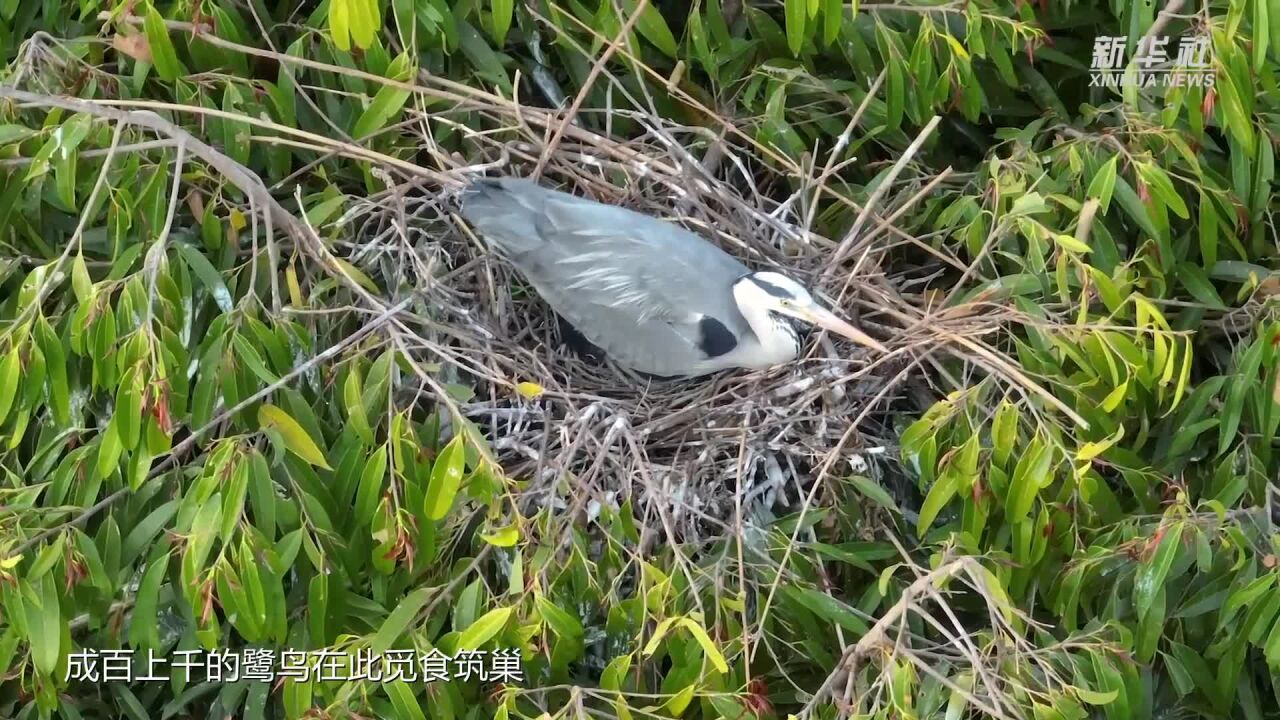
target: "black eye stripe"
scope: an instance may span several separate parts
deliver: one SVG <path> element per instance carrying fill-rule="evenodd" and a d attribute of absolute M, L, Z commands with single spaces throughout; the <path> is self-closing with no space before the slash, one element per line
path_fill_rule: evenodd
<path fill-rule="evenodd" d="M 795 297 L 793 293 L 779 286 L 755 276 L 751 279 L 767 293 L 773 296 L 785 299 L 794 299 Z"/>

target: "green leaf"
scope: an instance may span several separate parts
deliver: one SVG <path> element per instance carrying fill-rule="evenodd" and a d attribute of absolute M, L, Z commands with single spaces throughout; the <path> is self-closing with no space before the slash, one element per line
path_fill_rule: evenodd
<path fill-rule="evenodd" d="M 514 6 L 514 0 L 492 0 L 491 7 L 494 40 L 496 45 L 499 49 L 503 46 L 512 21 Z"/>
<path fill-rule="evenodd" d="M 1201 653 L 1177 641 L 1170 641 L 1173 655 L 1186 670 L 1193 680 L 1196 687 L 1210 699 L 1215 699 L 1217 695 L 1217 688 L 1213 672 Z"/>
<path fill-rule="evenodd" d="M 1111 198 L 1116 185 L 1118 155 L 1114 155 L 1095 173 L 1086 193 L 1089 198 L 1098 198 L 1101 210 L 1104 214 L 1108 211 Z"/>
<path fill-rule="evenodd" d="M 1212 268 L 1217 263 L 1219 239 L 1219 221 L 1217 211 L 1213 201 L 1202 191 L 1200 195 L 1198 222 L 1198 238 L 1202 262 L 1205 267 Z"/>
<path fill-rule="evenodd" d="M 1148 236 L 1153 239 L 1158 239 L 1163 236 L 1156 228 L 1152 221 L 1147 209 L 1129 183 L 1122 177 L 1116 177 L 1115 196 L 1121 206 Z"/>
<path fill-rule="evenodd" d="M 170 500 L 149 513 L 146 517 L 136 523 L 125 537 L 121 544 L 120 557 L 121 564 L 131 565 L 142 553 L 160 532 L 175 516 L 179 508 L 180 500 Z"/>
<path fill-rule="evenodd" d="M 435 462 L 427 491 L 425 495 L 425 514 L 429 520 L 439 520 L 445 517 L 451 508 L 460 486 L 465 463 L 465 443 L 462 434 L 453 438 L 440 453 Z"/>
<path fill-rule="evenodd" d="M 338 193 L 319 202 L 307 209 L 305 215 L 308 223 L 318 228 L 331 218 L 335 212 L 339 211 L 348 200 L 348 196 Z"/>
<path fill-rule="evenodd" d="M 357 523 L 371 523 L 374 512 L 377 506 L 385 479 L 388 457 L 386 445 L 380 445 L 370 457 L 361 475 L 359 487 L 357 492 L 354 518 Z"/>
<path fill-rule="evenodd" d="M 250 468 L 250 461 L 246 459 L 241 459 L 232 470 L 230 478 L 223 501 L 221 524 L 219 537 L 224 544 L 229 541 L 243 513 L 244 502 L 248 491 Z"/>
<path fill-rule="evenodd" d="M 200 507 L 192 521 L 183 563 L 184 569 L 191 571 L 184 579 L 191 581 L 195 579 L 196 573 L 202 570 L 221 528 L 222 500 L 220 493 L 214 493 L 210 499 Z"/>
<path fill-rule="evenodd" d="M 12 124 L 0 124 L 0 145 L 8 145 L 22 141 L 35 135 L 36 131 L 22 125 Z"/>
<path fill-rule="evenodd" d="M 106 478 L 117 468 L 123 448 L 119 436 L 119 432 L 117 424 L 117 418 L 113 416 L 112 420 L 108 422 L 107 427 L 100 437 L 97 460 L 95 467 L 97 478 Z"/>
<path fill-rule="evenodd" d="M 174 243 L 185 261 L 212 296 L 215 303 L 222 312 L 230 312 L 233 306 L 232 297 L 221 275 L 202 252 L 196 248 L 183 242 Z"/>
<path fill-rule="evenodd" d="M 129 640 L 136 645 L 151 648 L 158 648 L 159 644 L 157 617 L 159 594 L 168 566 L 168 555 L 162 555 L 148 566 L 138 587 L 131 619 L 129 633 Z"/>
<path fill-rule="evenodd" d="M 322 451 L 296 420 L 283 410 L 275 405 L 265 404 L 260 407 L 258 414 L 259 425 L 263 428 L 271 428 L 279 432 L 288 449 L 309 464 L 328 470 L 333 470 L 328 464 Z"/>
<path fill-rule="evenodd" d="M 1134 603 L 1139 617 L 1143 617 L 1150 608 L 1156 594 L 1165 583 L 1168 574 L 1180 546 L 1182 523 L 1173 523 L 1164 534 L 1150 562 L 1139 567 L 1134 580 Z"/>
<path fill-rule="evenodd" d="M 28 629 L 31 639 L 32 658 L 36 668 L 44 675 L 49 676 L 54 673 L 61 655 L 61 647 L 63 624 L 57 587 L 58 582 L 52 575 L 46 574 L 40 578 L 41 589 L 38 622 L 32 624 Z"/>
<path fill-rule="evenodd" d="M 18 349 L 15 345 L 0 362 L 0 425 L 4 422 L 13 404 L 19 385 L 19 375 L 21 370 L 20 359 Z"/>
<path fill-rule="evenodd" d="M 410 92 L 391 85 L 385 85 L 380 89 L 356 122 L 351 133 L 352 137 L 360 141 L 381 129 L 401 111 L 410 96 Z M 396 80 L 405 80 L 411 74 L 408 57 L 401 54 L 392 64 L 387 75 Z"/>
<path fill-rule="evenodd" d="M 568 612 L 548 600 L 539 593 L 536 598 L 536 603 L 541 617 L 557 636 L 569 639 L 581 639 L 585 633 L 579 620 Z"/>
<path fill-rule="evenodd" d="M 926 533 L 932 525 L 937 515 L 950 501 L 954 496 L 959 488 L 960 475 L 953 469 L 949 467 L 946 471 L 942 472 L 928 493 L 920 509 L 917 524 L 917 536 L 923 538 Z"/>
<path fill-rule="evenodd" d="M 836 624 L 853 633 L 861 635 L 869 631 L 871 627 L 850 606 L 826 593 L 810 588 L 788 584 L 781 586 L 781 591 L 797 603 L 823 619 Z"/>
<path fill-rule="evenodd" d="M 799 56 L 806 38 L 807 0 L 785 0 L 785 23 L 788 46 L 794 56 Z"/>
<path fill-rule="evenodd" d="M 133 450 L 141 439 L 142 417 L 142 395 L 144 391 L 137 367 L 126 373 L 122 379 L 115 398 L 116 402 L 113 418 L 117 425 L 120 440 L 124 449 Z"/>
<path fill-rule="evenodd" d="M 1018 408 L 1007 400 L 1002 400 L 992 422 L 991 432 L 993 451 L 993 459 L 996 465 L 1003 467 L 1013 451 L 1017 433 L 1017 426 L 1020 415 Z"/>
<path fill-rule="evenodd" d="M 844 21 L 844 11 L 846 4 L 843 0 L 822 0 L 823 34 L 823 41 L 825 45 L 829 46 L 839 38 L 840 30 Z"/>
<path fill-rule="evenodd" d="M 1280 18 L 1270 18 L 1268 11 L 1269 7 L 1268 0 L 1251 0 L 1252 10 L 1252 20 L 1253 60 L 1253 69 L 1255 73 L 1261 73 L 1266 61 L 1268 48 L 1271 38 L 1269 24 L 1280 20 Z"/>
<path fill-rule="evenodd" d="M 1030 192 L 1020 196 L 1015 200 L 1010 209 L 1008 215 L 1013 217 L 1035 214 L 1045 212 L 1048 208 L 1043 196 L 1037 192 Z"/>
<path fill-rule="evenodd" d="M 1211 282 L 1208 276 L 1199 265 L 1192 263 L 1180 263 L 1177 268 L 1178 277 L 1182 284 L 1197 301 L 1216 309 L 1226 309 L 1225 304 Z"/>
<path fill-rule="evenodd" d="M 614 692 L 620 690 L 632 664 L 632 655 L 624 654 L 616 657 L 607 665 L 601 674 L 600 683 L 601 689 Z"/>
<path fill-rule="evenodd" d="M 370 643 L 370 649 L 375 654 L 380 654 L 392 648 L 393 643 L 404 634 L 409 625 L 424 606 L 431 593 L 431 589 L 424 587 L 415 590 L 403 598 L 386 618 Z"/>
<path fill-rule="evenodd" d="M 266 361 L 246 336 L 237 332 L 232 339 L 236 359 L 243 362 L 254 374 L 266 384 L 273 384 L 279 381 L 279 377 L 267 367 Z"/>
<path fill-rule="evenodd" d="M 1242 147 L 1246 156 L 1252 157 L 1255 153 L 1255 137 L 1250 114 L 1246 111 L 1241 92 L 1249 89 L 1243 90 L 1237 86 L 1230 72 L 1217 72 L 1215 86 L 1218 98 L 1216 107 L 1220 122 L 1227 127 L 1229 133 Z"/>
<path fill-rule="evenodd" d="M 1052 480 L 1051 467 L 1054 455 L 1052 449 L 1044 444 L 1039 438 L 1035 438 L 1029 444 L 1016 466 L 1010 483 L 1006 505 L 1006 514 L 1009 522 L 1014 523 L 1025 520 L 1032 508 L 1039 491 Z"/>
<path fill-rule="evenodd" d="M 677 41 L 658 7 L 652 1 L 647 4 L 635 26 L 640 35 L 651 43 L 664 54 L 674 59 L 679 57 Z M 627 14 L 634 13 L 636 8 L 636 0 L 622 0 L 621 5 Z"/>
<path fill-rule="evenodd" d="M 888 510 L 899 512 L 897 505 L 890 494 L 876 482 L 863 476 L 853 475 L 849 479 L 859 493 Z"/>
<path fill-rule="evenodd" d="M 362 401 L 363 391 L 361 380 L 358 369 L 354 365 L 348 373 L 343 385 L 343 400 L 349 422 L 356 433 L 367 445 L 371 445 L 376 441 Z"/>
<path fill-rule="evenodd" d="M 1165 204 L 1174 214 L 1181 218 L 1186 219 L 1190 218 L 1187 206 L 1173 185 L 1170 177 L 1164 170 L 1155 164 L 1145 163 L 1138 163 L 1137 167 L 1139 175 L 1155 197 Z"/>
<path fill-rule="evenodd" d="M 427 720 L 422 708 L 428 706 L 425 702 L 421 702 L 416 698 L 412 689 L 404 680 L 398 678 L 388 682 L 383 682 L 384 691 L 390 700 L 394 709 L 394 717 L 398 720 Z M 432 717 L 438 717 L 434 712 Z"/>
<path fill-rule="evenodd" d="M 1182 663 L 1173 655 L 1161 653 L 1165 668 L 1168 672 L 1171 681 L 1180 699 L 1185 697 L 1195 689 L 1194 681 L 1190 673 Z"/>
<path fill-rule="evenodd" d="M 886 80 L 884 86 L 886 109 L 885 129 L 889 131 L 897 130 L 901 125 L 905 104 L 906 80 L 904 76 L 903 64 L 884 25 L 876 23 L 877 40 L 883 54 L 883 61 L 887 64 Z"/>
<path fill-rule="evenodd" d="M 167 28 L 164 19 L 154 7 L 148 4 L 146 15 L 144 21 L 144 28 L 150 48 L 155 69 L 160 78 L 166 82 L 173 82 L 187 73 L 178 59 Z"/>
<path fill-rule="evenodd" d="M 73 291 L 78 302 L 82 304 L 89 302 L 93 296 L 93 285 L 82 253 L 77 252 L 72 261 L 72 271 L 71 275 Z"/>
<path fill-rule="evenodd" d="M 670 716 L 678 718 L 682 716 L 685 711 L 693 700 L 694 694 L 698 687 L 697 683 L 691 683 L 674 694 L 662 707 Z"/>
<path fill-rule="evenodd" d="M 1219 429 L 1219 442 L 1217 455 L 1222 456 L 1237 438 L 1236 431 L 1242 418 L 1247 391 L 1256 385 L 1256 379 L 1262 356 L 1264 337 L 1257 337 L 1241 357 L 1235 375 L 1235 381 L 1230 384 L 1226 399 L 1218 416 L 1222 420 Z"/>
<path fill-rule="evenodd" d="M 1277 579 L 1277 573 L 1267 573 L 1256 578 L 1243 587 L 1234 591 L 1229 595 L 1220 612 L 1220 617 L 1224 622 L 1229 621 L 1235 612 L 1241 608 L 1249 605 L 1272 587 Z"/>
<path fill-rule="evenodd" d="M 492 610 L 479 618 L 466 629 L 459 634 L 455 647 L 458 652 L 477 649 L 497 635 L 505 626 L 513 611 L 512 607 L 505 607 Z"/>

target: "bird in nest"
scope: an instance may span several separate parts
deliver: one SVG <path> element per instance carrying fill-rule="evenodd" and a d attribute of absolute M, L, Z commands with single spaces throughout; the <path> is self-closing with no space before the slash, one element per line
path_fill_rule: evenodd
<path fill-rule="evenodd" d="M 617 362 L 638 372 L 664 377 L 696 377 L 731 368 L 764 369 L 796 360 L 803 346 L 792 319 L 816 325 L 883 353 L 885 346 L 821 306 L 801 284 L 775 271 L 752 271 L 733 256 L 688 230 L 646 215 L 545 188 L 529 180 L 513 178 L 478 179 L 463 191 L 461 214 L 488 243 L 517 268 L 551 307 L 585 338 Z"/>

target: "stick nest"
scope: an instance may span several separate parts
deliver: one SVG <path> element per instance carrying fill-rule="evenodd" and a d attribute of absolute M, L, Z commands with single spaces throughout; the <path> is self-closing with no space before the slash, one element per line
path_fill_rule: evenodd
<path fill-rule="evenodd" d="M 696 379 L 658 380 L 640 377 L 574 345 L 571 331 L 504 260 L 489 251 L 457 214 L 459 189 L 479 174 L 530 176 L 547 157 L 539 182 L 548 186 L 679 222 L 758 268 L 777 268 L 817 291 L 815 295 L 843 316 L 857 318 L 854 300 L 870 281 L 856 276 L 839 301 L 854 262 L 831 268 L 837 243 L 804 230 L 808 205 L 819 186 L 813 181 L 798 183 L 796 193 L 744 159 L 746 153 L 723 139 L 641 117 L 650 132 L 624 145 L 580 131 L 590 142 L 566 139 L 550 152 L 535 142 L 499 144 L 488 135 L 472 134 L 480 164 L 451 170 L 445 192 L 387 193 L 370 199 L 350 253 L 352 261 L 422 299 L 414 315 L 423 360 L 441 364 L 441 376 L 459 391 L 459 408 L 492 439 L 492 447 L 510 476 L 527 482 L 522 498 L 530 507 L 544 502 L 590 521 L 604 504 L 617 505 L 629 498 L 656 517 L 669 537 L 719 536 L 731 523 L 769 520 L 814 502 L 823 479 L 862 475 L 881 481 L 893 466 L 886 438 L 897 436 L 884 409 L 903 375 L 903 364 L 834 337 L 810 333 L 800 361 L 764 372 L 732 371 Z M 861 323 L 893 348 L 893 338 L 864 317 Z M 701 163 L 694 160 L 688 146 L 705 151 Z"/>

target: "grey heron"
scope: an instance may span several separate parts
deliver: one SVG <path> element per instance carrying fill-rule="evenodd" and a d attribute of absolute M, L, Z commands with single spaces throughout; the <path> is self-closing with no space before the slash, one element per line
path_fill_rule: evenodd
<path fill-rule="evenodd" d="M 730 368 L 765 369 L 797 359 L 801 349 L 800 337 L 789 317 L 819 326 L 885 353 L 881 344 L 817 303 L 802 285 L 778 272 L 753 271 L 724 251 L 688 230 L 637 212 L 552 190 L 521 178 L 478 179 L 463 191 L 461 214 L 489 244 L 516 267 L 550 306 L 584 337 L 622 365 L 650 375 L 695 377 Z"/>

